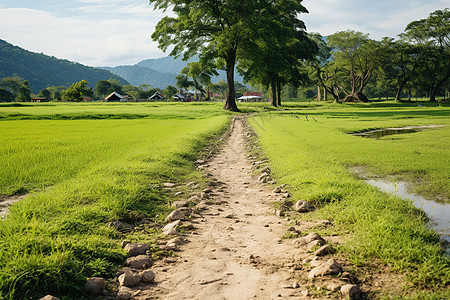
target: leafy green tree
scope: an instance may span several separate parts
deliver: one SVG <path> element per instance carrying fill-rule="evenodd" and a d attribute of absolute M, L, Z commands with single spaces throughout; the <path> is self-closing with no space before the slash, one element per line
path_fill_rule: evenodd
<path fill-rule="evenodd" d="M 167 86 L 163 91 L 163 95 L 167 100 L 172 98 L 177 92 L 177 88 L 171 85 Z"/>
<path fill-rule="evenodd" d="M 216 83 L 211 85 L 211 89 L 213 92 L 220 93 L 222 94 L 223 98 L 225 98 L 225 94 L 227 90 L 227 84 L 225 80 L 221 79 Z"/>
<path fill-rule="evenodd" d="M 124 85 L 122 88 L 123 92 L 128 95 L 132 96 L 134 99 L 138 99 L 138 95 L 141 90 L 137 87 L 130 85 Z"/>
<path fill-rule="evenodd" d="M 83 101 L 83 96 L 92 96 L 93 94 L 92 88 L 86 86 L 90 83 L 84 80 L 79 81 L 73 84 L 68 88 L 62 92 L 62 96 L 61 97 L 62 101 L 79 102 Z"/>
<path fill-rule="evenodd" d="M 19 92 L 19 90 L 23 83 L 23 79 L 21 77 L 17 76 L 13 77 L 7 77 L 3 78 L 0 84 L 0 87 L 5 89 L 11 93 L 13 94 L 14 98 L 16 98 Z"/>
<path fill-rule="evenodd" d="M 42 97 L 46 99 L 46 101 L 49 101 L 51 98 L 51 92 L 46 88 L 43 89 L 39 92 L 38 97 Z"/>
<path fill-rule="evenodd" d="M 282 20 L 291 20 L 299 12 L 297 8 L 301 7 L 301 13 L 306 10 L 299 3 L 302 1 L 282 0 L 241 1 L 237 0 L 220 1 L 202 0 L 197 1 L 181 0 L 150 0 L 156 9 L 166 10 L 170 8 L 175 17 L 166 16 L 158 22 L 155 32 L 152 34 L 152 38 L 159 43 L 159 47 L 164 51 L 173 46 L 170 55 L 177 56 L 184 54 L 184 58 L 187 59 L 197 53 L 218 58 L 219 65 L 223 65 L 227 75 L 227 95 L 224 109 L 238 111 L 235 99 L 234 74 L 236 63 L 245 55 L 244 46 L 253 39 L 253 33 L 257 32 L 258 28 L 269 28 L 269 25 L 263 23 L 270 18 L 272 25 L 282 14 L 277 14 L 278 10 L 285 12 L 291 9 L 290 17 Z M 304 23 L 295 18 L 295 28 L 303 27 Z"/>
<path fill-rule="evenodd" d="M 94 91 L 97 96 L 102 99 L 106 97 L 109 94 L 113 92 L 113 88 L 110 82 L 106 80 L 102 80 L 98 81 L 94 89 Z"/>
<path fill-rule="evenodd" d="M 436 95 L 441 87 L 445 86 L 450 77 L 450 11 L 447 7 L 446 9 L 432 12 L 427 19 L 423 19 L 414 21 L 407 25 L 404 36 L 411 41 L 421 45 L 427 49 L 426 56 L 424 63 L 420 65 L 420 72 L 423 74 L 422 78 L 427 83 L 430 96 L 430 101 L 436 101 Z"/>
<path fill-rule="evenodd" d="M 369 38 L 368 34 L 351 30 L 341 31 L 327 37 L 328 45 L 334 49 L 333 56 L 334 62 L 338 68 L 345 71 L 345 73 L 340 73 L 344 76 L 340 80 L 340 84 L 339 88 L 348 95 L 343 101 L 360 101 L 367 102 L 368 98 L 363 93 L 364 89 L 372 77 L 374 70 L 380 65 L 379 56 L 379 43 Z"/>
<path fill-rule="evenodd" d="M 61 95 L 62 91 L 67 87 L 64 86 L 50 86 L 46 88 L 51 94 L 50 99 L 53 101 L 61 101 Z"/>
<path fill-rule="evenodd" d="M 13 102 L 14 100 L 15 99 L 13 94 L 4 88 L 0 88 L 0 102 Z"/>
<path fill-rule="evenodd" d="M 181 77 L 177 77 L 177 83 L 179 80 L 181 88 L 187 88 L 187 85 L 193 86 L 195 89 L 201 93 L 201 98 L 205 97 L 207 93 L 203 87 L 211 85 L 211 78 L 218 75 L 216 69 L 216 65 L 210 60 L 203 59 L 198 62 L 194 62 L 188 63 L 186 67 L 179 73 Z"/>
<path fill-rule="evenodd" d="M 276 106 L 281 104 L 281 86 L 286 83 L 290 83 L 297 87 L 300 83 L 306 82 L 307 77 L 303 67 L 303 60 L 312 58 L 317 49 L 315 43 L 310 40 L 306 34 L 306 28 L 303 22 L 297 18 L 299 14 L 307 12 L 306 8 L 301 5 L 301 1 L 282 1 L 267 1 L 259 14 L 259 17 L 254 26 L 250 27 L 250 34 L 251 38 L 243 45 L 242 55 L 245 60 L 240 68 L 243 72 L 246 79 L 253 83 L 258 83 L 266 86 L 270 86 L 272 91 L 272 105 Z"/>
<path fill-rule="evenodd" d="M 28 81 L 24 80 L 18 91 L 17 97 L 17 101 L 20 102 L 30 102 L 31 100 L 31 91 L 29 86 Z"/>

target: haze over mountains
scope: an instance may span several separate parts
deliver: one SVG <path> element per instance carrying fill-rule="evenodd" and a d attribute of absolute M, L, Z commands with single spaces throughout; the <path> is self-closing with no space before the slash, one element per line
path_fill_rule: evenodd
<path fill-rule="evenodd" d="M 26 50 L 0 39 L 0 78 L 15 76 L 19 76 L 28 81 L 33 93 L 37 93 L 41 90 L 49 86 L 68 86 L 83 79 L 89 82 L 89 87 L 90 85 L 93 89 L 99 80 L 117 79 L 121 85 L 130 84 L 136 86 L 142 84 L 146 84 L 163 89 L 169 85 L 176 86 L 176 77 L 180 72 L 188 63 L 196 60 L 196 57 L 188 61 L 184 61 L 180 58 L 166 57 L 154 59 L 148 59 L 141 61 L 134 65 L 128 65 L 112 67 L 101 67 L 101 68 L 86 66 L 79 63 L 46 55 L 42 53 L 37 53 Z M 211 81 L 216 82 L 220 79 L 225 79 L 225 72 L 219 70 L 220 76 Z M 242 77 L 236 75 L 236 81 L 242 82 Z"/>

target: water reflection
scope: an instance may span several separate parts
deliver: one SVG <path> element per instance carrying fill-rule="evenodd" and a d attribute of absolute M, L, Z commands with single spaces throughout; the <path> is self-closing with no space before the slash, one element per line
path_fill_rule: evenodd
<path fill-rule="evenodd" d="M 443 126 L 435 125 L 428 125 L 424 126 L 411 126 L 399 128 L 389 128 L 373 130 L 362 132 L 356 133 L 354 133 L 351 135 L 358 136 L 369 138 L 378 139 L 389 135 L 402 134 L 413 133 L 427 129 L 441 127 Z"/>

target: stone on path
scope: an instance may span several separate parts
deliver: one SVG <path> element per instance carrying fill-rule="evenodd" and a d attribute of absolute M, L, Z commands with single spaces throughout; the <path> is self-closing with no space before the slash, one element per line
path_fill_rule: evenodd
<path fill-rule="evenodd" d="M 316 248 L 325 244 L 324 243 L 322 240 L 313 240 L 313 241 L 309 243 L 307 247 L 307 251 L 312 251 Z"/>
<path fill-rule="evenodd" d="M 132 268 L 141 269 L 145 269 L 152 266 L 153 263 L 151 259 L 146 255 L 139 255 L 137 256 L 128 258 L 126 261 L 126 265 Z"/>
<path fill-rule="evenodd" d="M 176 235 L 178 233 L 177 230 L 178 227 L 180 223 L 180 220 L 179 220 L 172 222 L 166 225 L 162 230 L 162 232 L 166 235 Z"/>
<path fill-rule="evenodd" d="M 311 270 L 309 274 L 308 273 L 308 278 L 311 279 L 317 276 L 332 275 L 337 275 L 342 272 L 342 268 L 340 264 L 335 260 L 333 259 L 329 259 L 328 261 Z"/>
<path fill-rule="evenodd" d="M 47 295 L 43 297 L 38 300 L 58 300 L 60 299 L 51 295 Z"/>
<path fill-rule="evenodd" d="M 185 217 L 185 215 L 181 209 L 182 208 L 178 208 L 173 211 L 166 217 L 166 221 L 170 222 L 178 220 L 183 220 Z"/>
<path fill-rule="evenodd" d="M 142 279 L 140 274 L 136 272 L 134 272 L 126 271 L 126 272 L 119 276 L 118 279 L 120 286 L 124 286 L 131 287 L 136 285 L 140 283 Z"/>
<path fill-rule="evenodd" d="M 176 184 L 175 183 L 165 182 L 167 183 L 163 183 L 163 186 L 167 188 L 172 188 L 176 186 Z"/>
<path fill-rule="evenodd" d="M 311 242 L 316 240 L 320 241 L 324 244 L 325 244 L 325 240 L 318 234 L 316 232 L 312 232 L 310 233 L 306 236 L 304 238 L 307 243 L 311 243 Z"/>
<path fill-rule="evenodd" d="M 92 278 L 88 278 L 86 282 L 85 287 L 86 291 L 90 294 L 96 296 L 102 295 L 105 289 L 105 279 L 100 277 L 94 277 Z"/>
<path fill-rule="evenodd" d="M 306 201 L 300 200 L 295 204 L 294 209 L 295 211 L 300 212 L 307 212 L 309 211 L 311 207 L 309 203 Z"/>
<path fill-rule="evenodd" d="M 129 243 L 125 245 L 124 250 L 127 251 L 130 256 L 135 256 L 146 253 L 146 251 L 150 250 L 150 245 L 147 243 Z"/>
<path fill-rule="evenodd" d="M 361 299 L 362 297 L 362 293 L 360 289 L 357 285 L 347 284 L 343 286 L 342 286 L 340 290 L 342 295 L 349 298 L 350 300 L 357 299 Z"/>
<path fill-rule="evenodd" d="M 330 254 L 333 252 L 330 246 L 329 245 L 325 245 L 323 246 L 314 252 L 314 255 L 318 256 L 322 256 Z"/>
<path fill-rule="evenodd" d="M 148 283 L 154 282 L 155 277 L 155 273 L 152 270 L 148 269 L 143 271 L 140 274 L 141 277 L 143 282 Z"/>

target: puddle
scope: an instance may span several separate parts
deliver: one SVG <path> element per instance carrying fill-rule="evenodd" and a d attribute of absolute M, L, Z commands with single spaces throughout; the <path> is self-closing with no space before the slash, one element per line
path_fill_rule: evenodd
<path fill-rule="evenodd" d="M 395 195 L 405 200 L 411 200 L 416 207 L 423 210 L 431 221 L 432 228 L 440 235 L 447 253 L 450 255 L 450 204 L 437 202 L 409 192 L 408 189 L 408 183 L 401 181 L 393 182 L 386 179 L 372 178 L 368 178 L 366 177 L 362 168 L 357 167 L 352 170 L 363 179 L 367 183 L 378 188 L 381 191 Z"/>
<path fill-rule="evenodd" d="M 443 127 L 442 125 L 428 125 L 424 126 L 412 126 L 397 128 L 389 128 L 374 130 L 366 131 L 364 132 L 354 133 L 351 135 L 358 136 L 369 138 L 378 139 L 388 135 L 401 134 L 413 133 L 424 130 L 429 129 Z"/>

